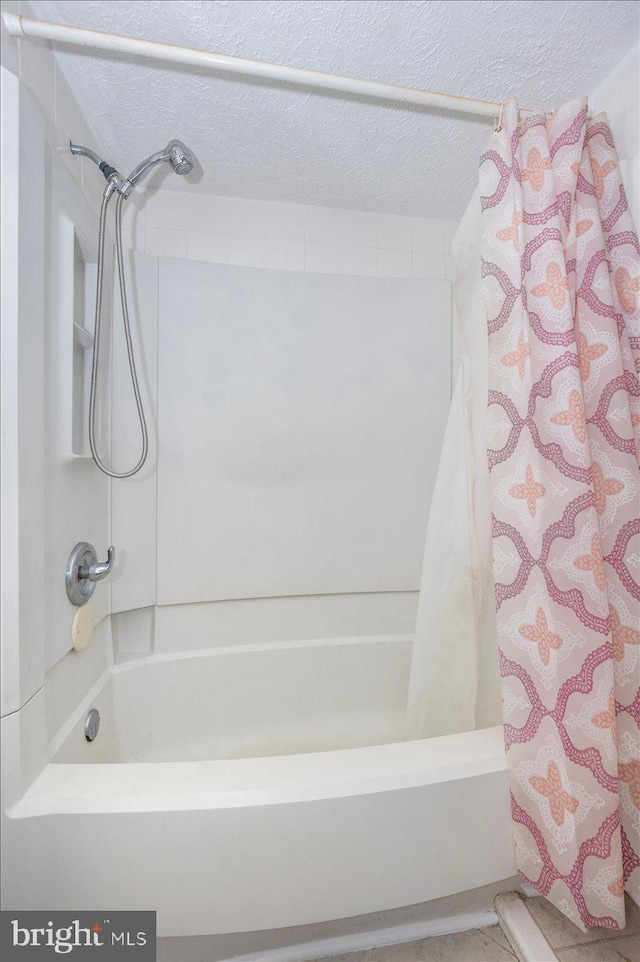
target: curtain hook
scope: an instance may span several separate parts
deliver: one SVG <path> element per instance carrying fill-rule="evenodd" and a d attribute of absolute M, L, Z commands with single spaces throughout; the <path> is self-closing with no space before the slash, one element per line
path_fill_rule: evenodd
<path fill-rule="evenodd" d="M 502 120 L 504 105 L 504 100 L 501 104 L 499 113 L 496 124 L 494 128 L 494 132 L 501 132 L 503 128 L 502 127 Z"/>

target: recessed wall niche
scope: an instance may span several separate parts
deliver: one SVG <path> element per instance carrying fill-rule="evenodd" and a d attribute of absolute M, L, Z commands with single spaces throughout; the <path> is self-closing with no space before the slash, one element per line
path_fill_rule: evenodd
<path fill-rule="evenodd" d="M 74 457 L 90 457 L 90 451 L 88 435 L 88 417 L 93 341 L 95 291 L 97 266 L 88 245 L 74 228 L 73 233 L 73 278 L 71 404 L 71 452 Z"/>

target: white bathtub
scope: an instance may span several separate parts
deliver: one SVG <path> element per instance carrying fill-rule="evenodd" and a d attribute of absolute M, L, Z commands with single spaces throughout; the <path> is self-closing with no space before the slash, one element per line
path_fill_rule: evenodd
<path fill-rule="evenodd" d="M 11 810 L 13 844 L 23 867 L 16 905 L 51 909 L 146 908 L 157 910 L 159 936 L 219 934 L 278 928 L 359 915 L 424 902 L 499 881 L 515 874 L 509 815 L 509 797 L 501 730 L 497 728 L 419 741 L 401 741 L 412 638 L 399 636 L 243 646 L 139 659 L 111 669 L 55 737 L 53 758 Z M 85 711 L 95 705 L 103 717 L 98 738 L 89 745 L 81 731 Z"/>

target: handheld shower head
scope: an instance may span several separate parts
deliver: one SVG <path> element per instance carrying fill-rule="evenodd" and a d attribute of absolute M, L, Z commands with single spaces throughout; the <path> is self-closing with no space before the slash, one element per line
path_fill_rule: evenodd
<path fill-rule="evenodd" d="M 191 172 L 194 166 L 193 156 L 184 143 L 178 140 L 171 140 L 164 149 L 151 155 L 140 163 L 126 179 L 133 187 L 154 167 L 163 162 L 169 163 L 176 174 L 185 175 Z"/>
<path fill-rule="evenodd" d="M 194 166 L 193 159 L 186 146 L 180 140 L 173 140 L 166 146 L 165 150 L 168 155 L 168 160 L 176 174 L 181 175 L 185 175 L 191 172 Z"/>
<path fill-rule="evenodd" d="M 164 149 L 151 155 L 137 165 L 127 178 L 123 179 L 115 168 L 100 159 L 96 153 L 87 147 L 70 143 L 71 154 L 89 157 L 100 169 L 108 183 L 105 189 L 110 194 L 115 190 L 126 198 L 141 179 L 154 167 L 164 162 L 169 163 L 176 174 L 181 175 L 188 175 L 194 168 L 194 157 L 182 141 L 174 139 L 169 142 Z"/>

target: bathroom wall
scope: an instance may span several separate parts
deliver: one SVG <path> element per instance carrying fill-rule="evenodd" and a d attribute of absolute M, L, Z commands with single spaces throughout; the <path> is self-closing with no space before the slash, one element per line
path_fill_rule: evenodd
<path fill-rule="evenodd" d="M 57 716 L 72 708 L 108 662 L 110 646 L 109 586 L 99 585 L 93 599 L 98 632 L 94 652 L 66 654 L 71 650 L 71 625 L 75 610 L 65 597 L 64 573 L 69 552 L 78 540 L 91 540 L 101 554 L 106 551 L 109 535 L 110 486 L 86 457 L 75 456 L 72 443 L 73 399 L 71 390 L 74 353 L 74 321 L 92 328 L 91 312 L 74 300 L 74 258 L 94 260 L 101 186 L 99 173 L 72 157 L 67 148 L 70 138 L 95 146 L 94 139 L 46 43 L 17 43 L 2 31 L 3 156 L 2 253 L 3 440 L 7 449 L 2 461 L 3 560 L 2 651 L 3 662 L 2 715 L 15 712 L 42 689 L 46 672 L 55 665 L 69 664 L 73 695 L 58 686 L 48 692 L 46 709 Z M 28 3 L 2 3 L 2 10 L 33 15 Z M 12 578 L 14 556 L 19 557 L 19 569 Z"/>
<path fill-rule="evenodd" d="M 455 266 L 451 251 L 451 243 L 458 226 L 458 221 L 404 216 L 349 209 L 272 202 L 205 194 L 192 189 L 172 190 L 176 178 L 166 172 L 167 189 L 138 189 L 128 202 L 123 219 L 125 244 L 135 250 L 157 256 L 177 257 L 222 264 L 348 276 L 455 279 Z M 458 363 L 457 328 L 452 324 L 452 383 Z"/>
<path fill-rule="evenodd" d="M 60 572 L 73 541 L 88 537 L 102 553 L 109 539 L 108 518 L 112 498 L 115 530 L 128 532 L 120 540 L 119 569 L 113 585 L 115 611 L 149 606 L 156 602 L 154 540 L 155 483 L 150 472 L 126 490 L 109 484 L 85 459 L 69 457 L 59 428 L 68 426 L 59 405 L 69 404 L 57 364 L 65 350 L 64 304 L 54 286 L 61 266 L 55 250 L 58 236 L 54 220 L 65 211 L 80 227 L 89 248 L 96 232 L 96 211 L 103 179 L 90 162 L 72 158 L 67 149 L 69 139 L 98 146 L 46 43 L 17 43 L 1 29 L 3 67 L 19 77 L 25 92 L 21 113 L 28 158 L 41 157 L 29 169 L 23 164 L 22 185 L 30 178 L 30 191 L 19 193 L 23 256 L 34 260 L 34 244 L 44 268 L 25 273 L 31 281 L 23 287 L 16 311 L 30 321 L 20 325 L 22 337 L 32 341 L 29 359 L 30 399 L 15 430 L 29 435 L 14 482 L 20 495 L 26 532 L 46 531 L 39 561 L 34 550 L 22 553 L 25 576 L 42 584 L 42 604 L 23 606 L 22 628 L 43 658 L 24 656 L 21 664 L 14 660 L 5 676 L 5 705 L 13 710 L 37 689 L 42 670 L 53 666 L 69 649 L 71 609 L 60 589 Z M 144 190 L 129 206 L 127 240 L 138 252 L 247 267 L 369 278 L 451 279 L 454 271 L 449 247 L 456 226 L 454 222 L 204 195 L 188 190 Z M 639 158 L 638 46 L 590 96 L 591 113 L 604 109 L 609 113 L 621 161 L 622 176 L 637 221 L 640 191 Z M 148 358 L 147 387 L 153 419 L 154 331 L 139 328 L 152 309 L 155 283 L 151 261 L 140 260 L 135 269 L 141 279 L 133 309 Z M 116 395 L 113 456 L 124 459 L 136 448 L 135 430 L 119 431 L 120 421 L 130 419 L 126 396 Z M 293 600 L 284 617 L 266 630 L 299 631 L 300 612 Z M 217 609 L 215 617 L 222 623 L 241 621 L 240 635 L 248 638 L 244 609 L 250 602 L 242 602 L 243 615 Z M 95 605 L 99 621 L 109 610 L 109 585 L 96 588 Z M 411 605 L 387 595 L 390 607 L 409 624 Z M 35 15 L 28 2 L 2 2 L 2 10 Z M 341 601 L 325 616 L 333 631 L 344 616 Z M 122 558 L 143 572 L 132 589 Z M 42 182 L 46 219 L 38 220 L 38 177 Z M 380 618 L 372 611 L 355 619 L 359 625 Z M 48 415 L 44 426 L 39 424 L 36 413 L 41 403 Z M 360 596 L 352 596 L 352 611 L 362 604 Z M 260 603 L 258 621 L 269 620 Z M 115 364 L 123 366 L 117 341 Z M 142 565 L 151 547 L 152 563 Z M 40 382 L 36 377 L 39 364 L 44 374 Z M 29 106 L 28 97 L 35 99 L 36 112 Z M 32 385 L 41 384 L 42 396 Z"/>
<path fill-rule="evenodd" d="M 156 650 L 301 637 L 413 631 L 426 511 L 451 389 L 450 246 L 456 223 L 365 212 L 209 196 L 190 190 L 142 190 L 131 200 L 125 222 L 125 242 L 161 258 L 157 285 L 151 277 L 156 258 L 135 253 L 134 332 L 144 326 L 143 353 L 155 374 L 154 345 L 158 339 L 160 372 L 158 489 L 144 492 L 146 482 L 113 486 L 113 539 L 125 542 L 123 563 L 113 580 L 113 611 L 144 608 L 156 601 Z M 129 435 L 130 461 L 138 444 L 130 393 L 123 403 L 127 372 L 123 356 L 115 374 L 124 391 L 116 391 L 114 417 Z M 148 647 L 140 614 L 116 619 L 119 655 Z M 246 485 L 237 478 L 230 487 L 220 466 L 228 460 L 233 439 L 235 472 L 241 451 L 254 464 L 250 500 L 243 500 Z M 155 575 L 152 553 L 156 530 L 159 538 L 158 594 L 128 574 L 135 567 Z M 222 363 L 227 401 L 210 411 L 206 372 L 218 385 Z M 148 330 L 150 310 L 143 316 L 135 305 L 150 302 L 159 286 L 160 334 Z M 290 382 L 285 407 L 278 406 L 278 384 L 285 371 Z M 279 485 L 263 483 L 267 462 L 278 463 Z M 285 484 L 283 456 L 297 467 L 297 481 Z M 300 482 L 310 457 L 316 482 Z M 221 363 L 240 336 L 242 351 Z M 385 457 L 380 446 L 386 424 L 390 430 Z M 350 425 L 359 410 L 360 429 L 350 435 Z M 258 368 L 248 373 L 255 347 Z M 155 419 L 156 401 L 151 395 L 148 408 Z M 179 261 L 201 262 L 186 271 Z M 217 271 L 202 262 L 234 267 Z M 335 441 L 320 452 L 325 437 Z M 182 279 L 166 280 L 172 270 Z"/>
<path fill-rule="evenodd" d="M 232 599 L 418 590 L 427 515 L 450 398 L 450 286 L 447 281 L 426 279 L 360 278 L 265 270 L 161 259 L 159 271 L 159 317 L 158 602 L 164 604 Z"/>
<path fill-rule="evenodd" d="M 450 247 L 459 221 L 405 216 L 350 209 L 274 202 L 205 194 L 190 188 L 175 190 L 176 177 L 165 171 L 166 189 L 139 189 L 128 199 L 123 218 L 124 243 L 134 250 L 156 256 L 177 257 L 222 264 L 348 276 L 455 279 L 455 266 Z M 458 365 L 458 333 L 455 322 L 452 326 L 452 384 Z"/>
<path fill-rule="evenodd" d="M 620 169 L 636 229 L 640 229 L 640 45 L 636 44 L 627 54 L 605 80 L 592 92 L 589 98 L 591 116 L 605 110 L 608 115 L 620 161 Z"/>
<path fill-rule="evenodd" d="M 353 276 L 452 278 L 454 267 L 449 251 L 458 222 L 344 209 L 260 201 L 203 194 L 192 188 L 173 190 L 171 180 L 165 177 L 169 189 L 137 191 L 130 201 L 125 219 L 127 241 L 134 249 L 158 256 L 178 257 L 224 264 Z"/>
<path fill-rule="evenodd" d="M 129 244 L 138 250 L 131 301 L 135 337 L 142 351 L 142 378 L 151 420 L 152 440 L 149 469 L 133 483 L 111 485 L 85 457 L 70 452 L 68 311 L 72 309 L 61 272 L 69 269 L 69 250 L 59 243 L 75 223 L 88 261 L 95 257 L 97 210 L 103 185 L 102 177 L 90 162 L 73 158 L 67 150 L 71 139 L 99 149 L 46 43 L 17 43 L 2 30 L 2 63 L 17 76 L 42 125 L 43 211 L 32 206 L 44 265 L 42 289 L 31 283 L 29 297 L 38 298 L 37 351 L 29 357 L 25 386 L 42 383 L 42 395 L 32 391 L 33 428 L 41 433 L 41 443 L 25 445 L 24 477 L 31 479 L 21 492 L 23 517 L 29 517 L 33 539 L 26 537 L 28 571 L 33 583 L 42 585 L 39 603 L 24 608 L 34 626 L 27 633 L 41 660 L 23 657 L 23 667 L 29 666 L 29 684 L 11 682 L 7 710 L 14 710 L 42 685 L 44 673 L 55 668 L 48 680 L 50 726 L 62 718 L 72 690 L 80 698 L 108 663 L 111 633 L 107 612 L 138 609 L 134 641 L 127 641 L 127 625 L 116 619 L 113 626 L 124 647 L 146 646 L 153 627 L 152 607 L 156 601 L 155 514 L 155 332 L 149 318 L 155 317 L 157 254 L 296 273 L 324 274 L 355 278 L 446 282 L 454 270 L 449 251 L 455 223 L 372 213 L 195 195 L 190 191 L 142 191 L 128 229 Z M 232 637 L 252 641 L 258 631 L 265 637 L 297 637 L 314 629 L 321 634 L 411 631 L 415 614 L 416 591 L 380 591 L 329 595 L 323 604 L 315 597 L 273 599 L 273 603 L 249 599 L 220 603 L 208 613 L 202 639 Z M 114 580 L 97 586 L 93 601 L 98 625 L 98 656 L 70 651 L 70 627 L 74 612 L 61 589 L 66 558 L 75 541 L 92 540 L 101 555 L 112 540 L 118 549 Z M 114 392 L 113 432 L 105 425 L 104 444 L 118 464 L 128 462 L 138 443 L 127 390 Z M 158 636 L 170 648 L 176 634 L 168 608 L 159 611 Z M 119 384 L 125 360 L 120 337 L 114 344 L 115 384 Z M 3 2 L 2 9 L 34 16 L 29 3 Z M 195 624 L 202 618 L 202 608 L 186 604 Z M 45 425 L 39 423 L 35 411 L 46 411 Z M 45 539 L 34 549 L 40 531 Z"/>

